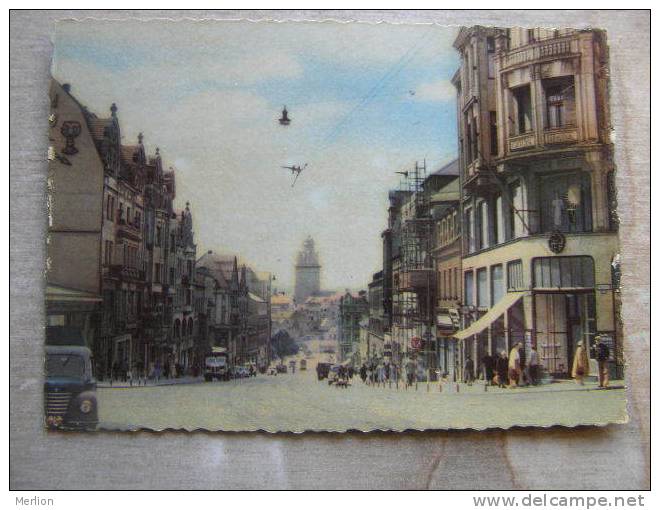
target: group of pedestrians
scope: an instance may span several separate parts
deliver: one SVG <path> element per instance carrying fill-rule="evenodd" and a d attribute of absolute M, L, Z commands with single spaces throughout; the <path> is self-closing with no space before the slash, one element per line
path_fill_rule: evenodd
<path fill-rule="evenodd" d="M 591 357 L 596 360 L 598 368 L 598 388 L 606 388 L 609 386 L 609 372 L 608 367 L 610 356 L 610 349 L 602 340 L 601 335 L 596 335 L 594 339 L 594 345 L 592 346 Z M 571 375 L 577 384 L 584 385 L 584 378 L 590 375 L 589 360 L 589 355 L 583 341 L 578 342 L 573 362 L 572 371 Z"/>
<path fill-rule="evenodd" d="M 523 342 L 517 342 L 508 353 L 503 349 L 498 356 L 485 355 L 481 361 L 481 376 L 486 384 L 500 387 L 515 388 L 520 386 L 539 385 L 541 368 L 538 353 L 532 345 L 527 352 L 523 350 Z M 602 342 L 602 337 L 598 334 L 594 339 L 591 355 L 598 362 L 598 386 L 602 388 L 608 387 L 609 381 L 608 365 L 610 356 L 609 346 Z M 589 376 L 589 355 L 583 341 L 579 341 L 573 359 L 571 376 L 577 384 L 583 385 L 585 377 Z M 476 379 L 475 362 L 468 353 L 463 369 L 463 382 L 471 386 Z"/>
<path fill-rule="evenodd" d="M 531 347 L 525 359 L 522 342 L 518 342 L 511 349 L 509 353 L 504 349 L 496 356 L 486 354 L 481 361 L 481 377 L 487 385 L 512 388 L 525 385 L 538 385 L 540 368 L 538 355 L 535 349 Z M 463 375 L 463 382 L 471 386 L 477 377 L 475 370 L 475 363 L 468 353 L 464 366 Z"/>
<path fill-rule="evenodd" d="M 359 370 L 360 377 L 363 383 L 376 386 L 388 384 L 392 382 L 397 383 L 401 378 L 401 371 L 399 366 L 390 362 L 380 363 L 372 362 L 371 364 L 363 363 Z"/>

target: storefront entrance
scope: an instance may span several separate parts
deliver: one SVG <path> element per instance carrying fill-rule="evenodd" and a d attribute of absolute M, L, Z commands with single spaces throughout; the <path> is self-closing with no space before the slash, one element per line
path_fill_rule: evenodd
<path fill-rule="evenodd" d="M 578 342 L 583 341 L 587 348 L 591 347 L 595 333 L 595 296 L 592 290 L 578 293 L 535 293 L 534 297 L 537 349 L 541 363 L 550 375 L 569 378 L 573 360 L 573 355 L 577 347 Z"/>
<path fill-rule="evenodd" d="M 541 257 L 533 260 L 534 328 L 536 332 L 537 349 L 541 363 L 549 374 L 560 377 L 570 377 L 573 359 L 578 342 L 582 341 L 587 349 L 591 348 L 596 329 L 594 267 L 593 258 L 586 256 L 578 256 L 570 257 L 559 256 L 555 257 Z"/>

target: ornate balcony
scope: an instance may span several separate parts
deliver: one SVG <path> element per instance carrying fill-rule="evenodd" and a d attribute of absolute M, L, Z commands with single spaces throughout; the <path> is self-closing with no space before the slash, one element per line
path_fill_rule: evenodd
<path fill-rule="evenodd" d="M 577 127 L 573 126 L 562 127 L 550 129 L 546 129 L 544 133 L 544 145 L 552 145 L 572 143 L 576 143 L 578 139 Z"/>
<path fill-rule="evenodd" d="M 522 65 L 528 64 L 535 61 L 541 61 L 566 56 L 579 54 L 577 38 L 573 35 L 567 37 L 543 40 L 536 43 L 512 50 L 506 53 L 502 57 L 502 69 L 506 69 Z"/>
<path fill-rule="evenodd" d="M 139 227 L 127 223 L 121 220 L 117 226 L 117 238 L 126 238 L 137 242 L 141 241 L 142 237 L 141 231 Z"/>
<path fill-rule="evenodd" d="M 537 143 L 536 134 L 533 132 L 528 132 L 523 134 L 515 136 L 509 137 L 508 142 L 508 148 L 509 152 L 519 151 L 524 150 L 528 150 L 536 147 Z"/>

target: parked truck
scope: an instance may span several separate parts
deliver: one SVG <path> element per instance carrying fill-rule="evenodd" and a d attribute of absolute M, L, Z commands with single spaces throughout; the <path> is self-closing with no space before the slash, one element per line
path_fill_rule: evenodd
<path fill-rule="evenodd" d="M 98 424 L 98 407 L 96 395 L 96 382 L 93 371 L 92 355 L 79 329 L 65 326 L 48 326 L 46 330 L 46 353 L 44 393 L 45 421 L 47 427 L 53 429 L 95 429 Z"/>

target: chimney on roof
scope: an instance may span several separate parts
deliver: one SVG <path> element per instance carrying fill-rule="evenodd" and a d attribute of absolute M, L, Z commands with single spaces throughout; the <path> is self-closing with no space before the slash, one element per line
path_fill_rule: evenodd
<path fill-rule="evenodd" d="M 70 93 L 71 87 L 72 86 L 68 83 L 64 83 L 63 85 L 62 83 L 62 88 L 66 93 Z"/>
<path fill-rule="evenodd" d="M 118 109 L 115 103 L 112 103 L 111 107 L 110 108 L 111 113 L 112 117 L 116 117 L 116 114 Z"/>

